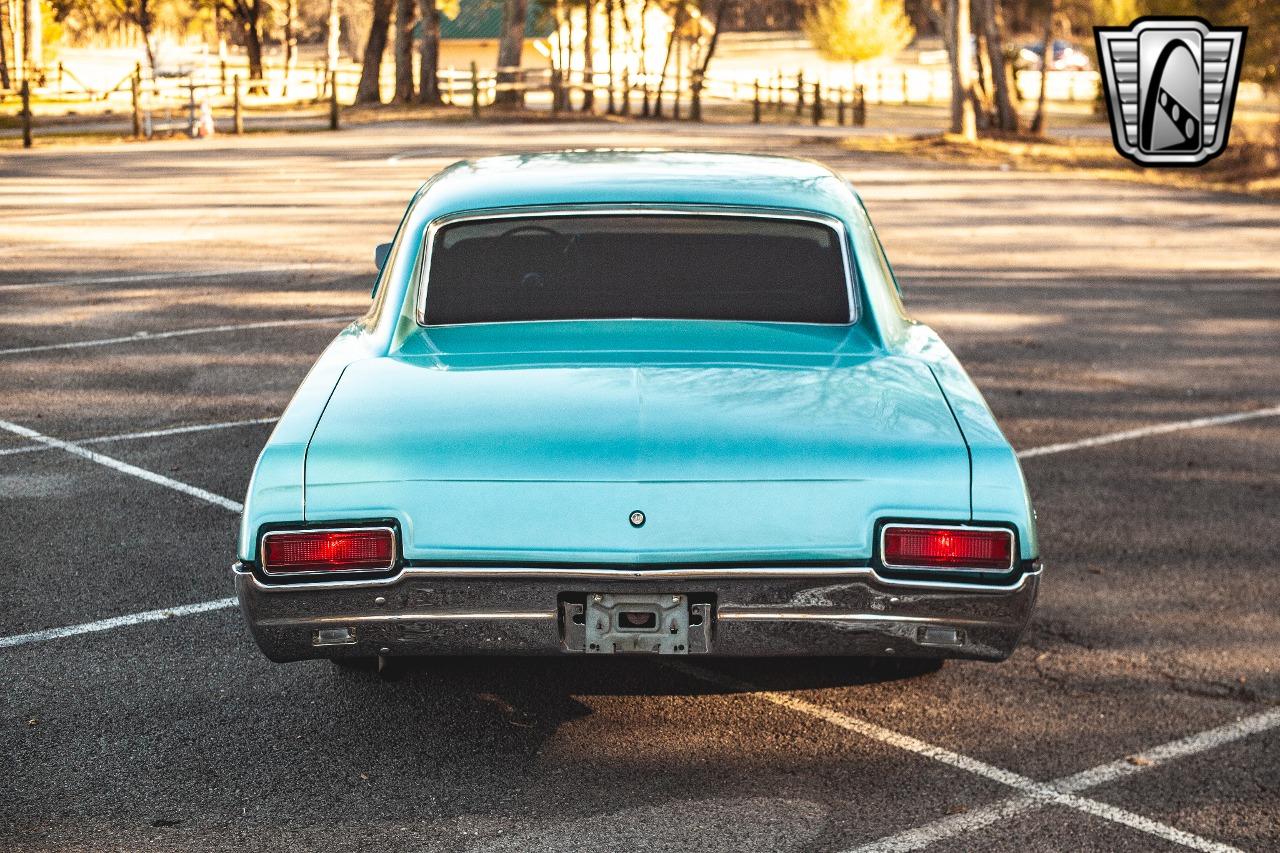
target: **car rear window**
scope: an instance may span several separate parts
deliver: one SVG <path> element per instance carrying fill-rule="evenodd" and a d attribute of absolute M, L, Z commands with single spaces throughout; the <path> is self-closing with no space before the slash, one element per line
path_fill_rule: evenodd
<path fill-rule="evenodd" d="M 424 318 L 428 325 L 521 321 L 643 318 L 791 322 L 838 324 L 850 322 L 849 288 L 840 238 L 832 227 L 815 221 L 779 218 L 697 214 L 689 215 L 590 214 L 469 220 L 441 227 L 435 234 L 426 282 Z"/>

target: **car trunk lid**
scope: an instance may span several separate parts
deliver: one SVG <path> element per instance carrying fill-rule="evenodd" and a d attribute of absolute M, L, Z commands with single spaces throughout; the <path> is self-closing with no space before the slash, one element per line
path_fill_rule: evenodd
<path fill-rule="evenodd" d="M 633 324 L 611 324 L 610 343 L 556 340 L 553 330 L 510 328 L 504 352 L 484 329 L 485 346 L 473 337 L 434 333 L 391 356 L 355 363 L 341 376 L 306 454 L 307 520 L 395 517 L 401 522 L 405 556 L 412 559 L 647 562 L 868 558 L 873 520 L 878 517 L 968 518 L 969 469 L 965 443 L 929 370 L 915 360 L 872 352 L 846 330 L 795 330 L 741 323 L 729 340 L 721 324 L 711 323 L 686 342 L 679 324 L 669 324 L 660 347 L 640 348 Z M 629 518 L 636 509 L 647 517 L 639 528 Z"/>

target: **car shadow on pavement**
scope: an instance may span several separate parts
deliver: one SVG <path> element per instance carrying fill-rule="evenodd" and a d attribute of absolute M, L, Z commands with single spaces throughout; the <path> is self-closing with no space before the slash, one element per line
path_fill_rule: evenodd
<path fill-rule="evenodd" d="M 691 656 L 649 657 L 625 656 L 508 657 L 464 656 L 459 657 L 390 658 L 384 671 L 338 668 L 343 677 L 371 682 L 433 679 L 495 690 L 537 686 L 544 695 L 667 695 L 688 696 L 776 690 L 781 691 L 871 685 L 925 676 L 940 670 L 943 660 L 924 658 L 810 657 L 732 659 Z"/>

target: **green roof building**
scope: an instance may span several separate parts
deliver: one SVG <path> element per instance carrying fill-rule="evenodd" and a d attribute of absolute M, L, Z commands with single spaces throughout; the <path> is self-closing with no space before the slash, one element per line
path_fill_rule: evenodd
<path fill-rule="evenodd" d="M 451 21 L 447 16 L 441 15 L 441 40 L 496 40 L 501 36 L 504 3 L 500 0 L 460 0 L 458 15 Z M 553 33 L 555 28 L 553 18 L 536 2 L 529 2 L 526 18 L 525 38 L 545 39 Z"/>

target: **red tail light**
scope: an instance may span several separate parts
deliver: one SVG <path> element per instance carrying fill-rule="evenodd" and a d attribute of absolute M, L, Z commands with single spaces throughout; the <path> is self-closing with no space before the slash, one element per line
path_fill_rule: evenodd
<path fill-rule="evenodd" d="M 1009 530 L 999 529 L 941 527 L 917 525 L 888 525 L 882 531 L 882 562 L 886 567 L 913 568 L 964 569 L 1005 571 L 1013 568 L 1013 535 Z"/>
<path fill-rule="evenodd" d="M 389 528 L 369 528 L 365 529 L 347 529 L 270 532 L 263 537 L 263 571 L 269 574 L 366 571 L 391 569 L 395 562 L 395 545 L 394 532 Z"/>

